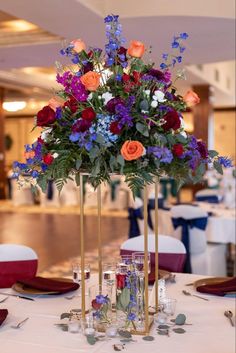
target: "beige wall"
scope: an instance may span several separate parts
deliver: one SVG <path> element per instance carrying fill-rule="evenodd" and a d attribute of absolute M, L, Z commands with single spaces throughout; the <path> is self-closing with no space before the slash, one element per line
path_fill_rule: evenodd
<path fill-rule="evenodd" d="M 228 156 L 234 159 L 234 163 L 236 160 L 235 152 L 236 145 L 235 147 L 236 127 L 236 118 L 235 111 L 216 111 L 214 114 L 214 138 L 215 148 L 220 154 L 224 156 Z"/>
<path fill-rule="evenodd" d="M 39 130 L 37 129 L 32 132 L 31 131 L 34 124 L 34 118 L 28 117 L 16 117 L 14 118 L 6 118 L 5 130 L 5 134 L 9 134 L 13 140 L 13 144 L 10 150 L 6 152 L 6 162 L 7 168 L 10 168 L 12 164 L 15 160 L 24 161 L 24 144 L 32 144 L 35 140 L 39 134 Z"/>

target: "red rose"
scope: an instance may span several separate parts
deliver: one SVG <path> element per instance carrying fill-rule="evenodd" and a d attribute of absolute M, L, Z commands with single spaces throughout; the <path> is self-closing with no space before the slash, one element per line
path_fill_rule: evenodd
<path fill-rule="evenodd" d="M 44 154 L 43 159 L 44 163 L 48 165 L 52 164 L 52 163 L 54 159 L 54 157 L 49 153 L 45 155 Z"/>
<path fill-rule="evenodd" d="M 72 131 L 73 133 L 78 132 L 84 132 L 90 128 L 92 124 L 90 121 L 86 120 L 79 119 L 81 120 L 77 120 L 75 124 L 72 127 Z"/>
<path fill-rule="evenodd" d="M 136 84 L 139 84 L 140 79 L 141 75 L 138 71 L 133 71 L 133 75 L 134 81 Z"/>
<path fill-rule="evenodd" d="M 90 122 L 95 119 L 96 115 L 95 110 L 94 112 L 93 108 L 89 107 L 90 108 L 87 108 L 83 110 L 81 115 L 82 119 L 87 120 L 85 121 L 90 121 Z"/>
<path fill-rule="evenodd" d="M 126 274 L 123 274 L 119 273 L 117 274 L 116 275 L 116 285 L 117 289 L 121 289 L 125 288 L 126 282 Z"/>
<path fill-rule="evenodd" d="M 69 100 L 65 102 L 64 107 L 68 107 L 70 110 L 72 114 L 76 112 L 78 107 L 78 103 L 76 99 L 74 97 L 70 97 L 70 99 Z"/>
<path fill-rule="evenodd" d="M 197 150 L 198 150 L 200 154 L 203 159 L 207 159 L 208 155 L 209 155 L 208 150 L 205 143 L 201 141 L 197 141 Z"/>
<path fill-rule="evenodd" d="M 182 156 L 182 155 L 184 151 L 183 145 L 181 144 L 174 144 L 172 148 L 172 151 L 174 155 L 178 157 Z"/>
<path fill-rule="evenodd" d="M 55 122 L 56 118 L 54 110 L 50 107 L 48 106 L 44 106 L 37 114 L 37 126 L 47 126 L 52 124 Z"/>
<path fill-rule="evenodd" d="M 127 82 L 130 81 L 130 75 L 129 75 L 125 73 L 122 75 L 122 78 L 123 82 Z"/>
<path fill-rule="evenodd" d="M 112 133 L 118 135 L 121 133 L 121 129 L 118 125 L 118 122 L 113 122 L 110 124 L 110 128 L 109 128 Z"/>
<path fill-rule="evenodd" d="M 37 141 L 39 144 L 44 144 L 44 140 L 40 137 L 39 138 L 38 136 Z"/>
<path fill-rule="evenodd" d="M 175 110 L 172 110 L 165 114 L 163 118 L 166 121 L 164 125 L 162 125 L 164 131 L 169 131 L 171 129 L 175 130 L 179 129 L 181 125 L 181 121 L 178 114 Z"/>
<path fill-rule="evenodd" d="M 92 308 L 96 310 L 99 310 L 101 308 L 102 304 L 97 303 L 95 298 L 93 301 L 92 299 L 91 305 L 92 303 Z"/>

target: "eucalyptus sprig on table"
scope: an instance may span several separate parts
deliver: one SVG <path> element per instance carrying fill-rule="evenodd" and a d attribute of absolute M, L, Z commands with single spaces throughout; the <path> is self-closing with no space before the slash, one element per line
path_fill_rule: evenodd
<path fill-rule="evenodd" d="M 163 325 L 163 324 L 158 326 L 157 331 L 158 334 L 161 335 L 165 335 L 169 336 L 169 330 L 172 329 L 172 331 L 178 334 L 182 334 L 186 332 L 186 330 L 180 327 L 174 327 L 177 326 L 189 325 L 191 324 L 186 324 L 186 315 L 184 314 L 178 314 L 176 318 L 171 320 L 174 324 L 171 328 L 171 326 L 167 324 Z"/>

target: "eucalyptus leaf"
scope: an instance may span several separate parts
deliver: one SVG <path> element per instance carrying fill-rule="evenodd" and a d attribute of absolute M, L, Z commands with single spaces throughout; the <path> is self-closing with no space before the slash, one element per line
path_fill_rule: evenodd
<path fill-rule="evenodd" d="M 186 332 L 183 328 L 173 328 L 173 330 L 175 333 L 182 334 Z"/>
<path fill-rule="evenodd" d="M 177 135 L 176 136 L 179 143 L 180 141 L 180 143 L 184 144 L 188 141 L 187 140 L 183 135 L 179 134 Z"/>
<path fill-rule="evenodd" d="M 219 174 L 223 175 L 223 169 L 221 165 L 218 161 L 214 161 L 213 164 L 214 167 Z"/>
<path fill-rule="evenodd" d="M 135 341 L 131 338 L 123 338 L 125 339 L 121 339 L 120 342 L 125 344 L 126 343 L 134 342 Z"/>
<path fill-rule="evenodd" d="M 159 324 L 158 329 L 163 330 L 167 329 L 165 330 L 167 330 L 171 327 L 167 325 L 162 325 L 164 324 L 160 325 Z"/>
<path fill-rule="evenodd" d="M 96 142 L 100 144 L 101 145 L 105 145 L 105 141 L 103 136 L 102 135 L 98 133 L 97 135 Z"/>
<path fill-rule="evenodd" d="M 122 290 L 122 292 L 119 296 L 119 302 L 125 311 L 128 306 L 130 302 L 130 289 L 126 287 Z"/>
<path fill-rule="evenodd" d="M 155 338 L 152 336 L 144 336 L 142 339 L 146 341 L 153 341 Z"/>
<path fill-rule="evenodd" d="M 58 323 L 60 324 L 54 324 L 57 326 L 60 328 L 61 328 L 62 331 L 68 331 L 68 324 L 62 323 Z"/>
<path fill-rule="evenodd" d="M 94 160 L 100 153 L 100 149 L 96 146 L 92 148 L 89 152 L 89 156 L 90 160 Z"/>
<path fill-rule="evenodd" d="M 82 160 L 81 159 L 77 159 L 76 162 L 76 169 L 79 170 L 81 166 L 82 162 Z"/>
<path fill-rule="evenodd" d="M 61 320 L 65 318 L 70 318 L 71 314 L 69 313 L 62 313 L 60 317 Z"/>
<path fill-rule="evenodd" d="M 145 99 L 141 101 L 140 104 L 140 109 L 146 111 L 150 110 L 149 109 L 149 104 L 147 100 Z"/>
<path fill-rule="evenodd" d="M 117 159 L 116 159 L 118 164 L 119 164 L 123 167 L 125 163 L 124 159 L 122 155 L 118 155 Z"/>
<path fill-rule="evenodd" d="M 157 333 L 160 335 L 164 335 L 169 336 L 169 330 L 157 330 Z"/>
<path fill-rule="evenodd" d="M 218 156 L 219 153 L 217 151 L 213 150 L 209 150 L 208 152 L 210 157 L 213 158 L 217 156 Z"/>
<path fill-rule="evenodd" d="M 186 321 L 186 316 L 183 314 L 178 314 L 176 318 L 175 319 L 175 324 L 178 325 L 184 325 Z"/>
<path fill-rule="evenodd" d="M 87 342 L 91 345 L 94 345 L 97 341 L 97 339 L 92 335 L 87 335 L 86 338 L 87 338 Z"/>
<path fill-rule="evenodd" d="M 120 336 L 125 338 L 128 339 L 132 338 L 132 336 L 130 332 L 126 330 L 119 330 L 118 333 Z"/>
<path fill-rule="evenodd" d="M 148 137 L 149 135 L 148 127 L 144 124 L 138 122 L 137 124 L 136 122 L 136 128 L 143 136 Z"/>

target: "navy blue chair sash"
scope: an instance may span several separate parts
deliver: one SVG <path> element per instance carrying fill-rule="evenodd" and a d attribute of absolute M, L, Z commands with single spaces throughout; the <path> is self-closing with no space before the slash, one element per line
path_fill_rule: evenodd
<path fill-rule="evenodd" d="M 128 208 L 129 229 L 129 232 L 128 237 L 131 238 L 135 237 L 140 235 L 140 230 L 138 222 L 138 219 L 143 219 L 143 214 L 142 207 L 136 209 L 132 208 Z"/>
<path fill-rule="evenodd" d="M 195 197 L 196 201 L 201 202 L 215 203 L 219 203 L 219 199 L 217 195 L 207 195 L 205 196 L 197 196 Z"/>
<path fill-rule="evenodd" d="M 48 181 L 47 190 L 47 198 L 48 200 L 52 200 L 53 198 L 53 181 L 51 180 Z"/>
<path fill-rule="evenodd" d="M 199 218 L 192 219 L 176 218 L 172 218 L 172 223 L 175 229 L 179 227 L 182 227 L 182 239 L 181 239 L 185 246 L 187 255 L 184 270 L 185 273 L 192 273 L 190 257 L 190 245 L 189 232 L 189 228 L 197 228 L 201 230 L 205 230 L 207 225 L 208 217 L 203 217 Z"/>
<path fill-rule="evenodd" d="M 111 180 L 110 184 L 111 190 L 111 197 L 112 201 L 115 201 L 116 198 L 117 186 L 120 185 L 120 180 Z"/>

